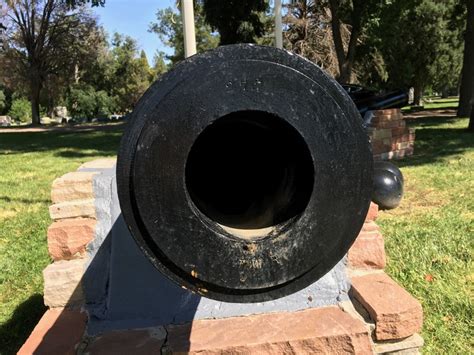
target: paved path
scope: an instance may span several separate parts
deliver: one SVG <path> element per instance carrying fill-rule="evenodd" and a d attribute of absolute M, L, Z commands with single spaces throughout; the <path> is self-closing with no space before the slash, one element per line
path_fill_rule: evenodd
<path fill-rule="evenodd" d="M 403 114 L 404 118 L 409 120 L 428 117 L 456 117 L 457 111 L 456 109 L 429 109 L 427 110 L 422 110 L 415 112 L 408 112 Z"/>
<path fill-rule="evenodd" d="M 21 133 L 44 132 L 79 132 L 102 131 L 107 131 L 120 130 L 125 127 L 125 122 L 120 122 L 118 123 L 112 123 L 89 125 L 65 126 L 44 126 L 34 127 L 30 126 L 18 127 L 12 127 L 0 128 L 0 133 Z"/>

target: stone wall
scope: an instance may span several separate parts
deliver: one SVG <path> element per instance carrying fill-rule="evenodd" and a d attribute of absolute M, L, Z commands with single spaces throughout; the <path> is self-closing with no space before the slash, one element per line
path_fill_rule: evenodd
<path fill-rule="evenodd" d="M 383 237 L 376 222 L 378 207 L 372 204 L 361 232 L 345 258 L 330 272 L 316 283 L 299 292 L 275 301 L 256 304 L 231 304 L 202 298 L 178 287 L 155 270 L 134 243 L 121 217 L 116 194 L 114 168 L 115 160 L 107 159 L 86 163 L 75 172 L 69 173 L 55 180 L 52 189 L 52 204 L 50 211 L 53 221 L 48 231 L 48 248 L 53 262 L 44 271 L 44 300 L 49 309 L 19 353 L 24 354 L 36 351 L 48 353 L 75 351 L 94 354 L 117 352 L 127 353 L 164 351 L 198 353 L 248 352 L 269 353 L 384 353 L 416 354 L 424 341 L 418 334 L 421 328 L 423 315 L 420 303 L 382 271 L 386 262 Z"/>
<path fill-rule="evenodd" d="M 375 160 L 381 160 L 400 159 L 406 156 L 412 155 L 414 151 L 415 132 L 414 128 L 408 128 L 402 114 L 400 109 L 386 109 L 384 110 L 372 111 L 373 117 L 367 130 L 369 135 Z"/>

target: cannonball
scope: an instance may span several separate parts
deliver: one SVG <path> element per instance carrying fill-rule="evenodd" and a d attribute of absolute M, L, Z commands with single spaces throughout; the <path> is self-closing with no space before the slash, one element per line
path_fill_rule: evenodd
<path fill-rule="evenodd" d="M 373 188 L 372 201 L 378 205 L 380 209 L 384 210 L 393 209 L 397 207 L 400 203 L 403 195 L 403 183 L 401 179 L 395 174 L 387 170 L 383 169 L 374 169 L 373 184 Z"/>
<path fill-rule="evenodd" d="M 384 161 L 375 161 L 374 164 L 374 169 L 381 169 L 389 171 L 396 175 L 401 181 L 403 185 L 404 182 L 404 178 L 402 173 L 400 169 L 394 164 L 390 162 Z"/>

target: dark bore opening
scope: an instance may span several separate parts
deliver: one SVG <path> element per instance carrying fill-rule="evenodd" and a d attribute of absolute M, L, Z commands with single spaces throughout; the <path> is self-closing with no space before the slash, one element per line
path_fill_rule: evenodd
<path fill-rule="evenodd" d="M 314 173 L 311 155 L 303 138 L 291 125 L 274 115 L 260 111 L 238 111 L 220 118 L 210 125 L 198 136 L 188 156 L 186 168 L 186 184 L 190 197 L 198 209 L 209 218 L 222 225 L 240 229 L 259 229 L 277 225 L 301 214 L 309 201 L 313 187 Z"/>

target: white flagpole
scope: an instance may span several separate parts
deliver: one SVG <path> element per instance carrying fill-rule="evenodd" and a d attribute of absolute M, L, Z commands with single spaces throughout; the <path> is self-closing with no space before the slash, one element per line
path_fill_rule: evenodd
<path fill-rule="evenodd" d="M 281 0 L 275 0 L 274 8 L 275 22 L 275 45 L 276 47 L 281 49 L 283 48 L 282 27 L 282 4 Z"/>
<path fill-rule="evenodd" d="M 184 45 L 185 57 L 193 56 L 197 52 L 196 48 L 195 29 L 194 17 L 193 0 L 181 0 L 181 10 L 183 23 Z"/>

